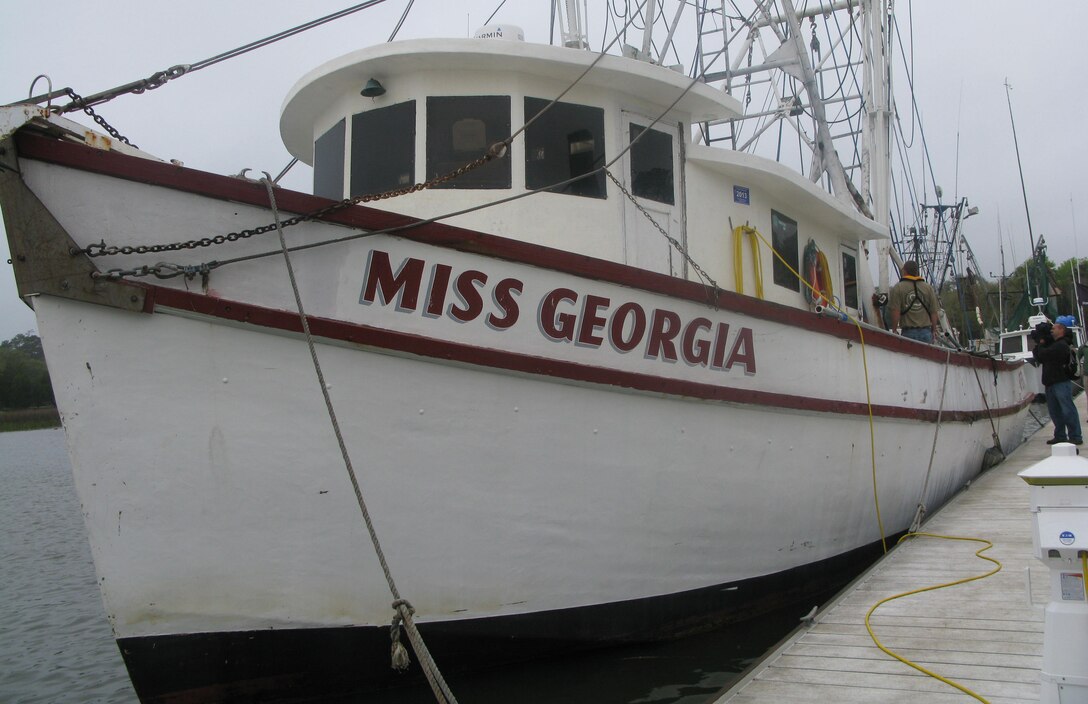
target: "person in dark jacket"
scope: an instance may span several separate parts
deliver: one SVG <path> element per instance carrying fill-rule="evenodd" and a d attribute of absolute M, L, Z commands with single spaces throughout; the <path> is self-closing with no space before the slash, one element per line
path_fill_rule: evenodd
<path fill-rule="evenodd" d="M 1042 377 L 1049 414 L 1054 426 L 1054 437 L 1046 443 L 1051 445 L 1061 442 L 1069 442 L 1075 445 L 1082 445 L 1082 433 L 1079 422 L 1079 415 L 1072 399 L 1072 383 L 1065 370 L 1070 354 L 1069 340 L 1066 335 L 1066 327 L 1060 323 L 1056 323 L 1052 326 L 1050 339 L 1043 338 L 1032 351 L 1033 356 L 1042 366 Z"/>

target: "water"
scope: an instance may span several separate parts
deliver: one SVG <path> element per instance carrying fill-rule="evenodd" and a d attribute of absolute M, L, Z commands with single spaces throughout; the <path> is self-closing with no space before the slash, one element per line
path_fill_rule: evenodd
<path fill-rule="evenodd" d="M 0 635 L 0 703 L 13 704 L 76 702 L 91 704 L 133 704 L 137 701 L 111 633 L 99 595 L 91 555 L 60 428 L 0 434 Z"/>
<path fill-rule="evenodd" d="M 51 429 L 0 434 L 0 616 L 0 703 L 9 704 L 76 702 L 83 704 L 136 704 L 137 700 L 111 633 L 99 595 L 89 547 L 65 449 L 63 430 Z M 454 693 L 463 704 L 552 704 L 707 704 L 743 669 L 796 625 L 798 616 L 812 604 L 746 625 L 666 643 L 620 648 L 448 678 Z M 435 699 L 423 685 L 336 703 L 345 704 L 380 701 L 395 704 L 425 704 Z"/>

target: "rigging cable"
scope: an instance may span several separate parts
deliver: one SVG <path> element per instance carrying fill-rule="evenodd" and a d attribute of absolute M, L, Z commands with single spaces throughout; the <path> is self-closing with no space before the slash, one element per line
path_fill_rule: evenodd
<path fill-rule="evenodd" d="M 57 110 L 60 114 L 89 108 L 128 93 L 140 93 L 160 87 L 168 81 L 235 57 L 354 13 L 385 2 L 385 0 L 368 0 L 356 5 L 269 36 L 191 64 L 179 64 L 165 70 L 157 72 L 148 77 L 89 96 L 74 98 L 71 102 Z M 27 102 L 36 103 L 66 94 L 71 89 L 62 89 L 32 98 Z"/>
<path fill-rule="evenodd" d="M 406 231 L 442 220 L 518 200 L 525 197 L 564 186 L 598 173 L 604 173 L 614 179 L 607 170 L 628 152 L 684 98 L 700 80 L 696 78 L 690 80 L 684 90 L 633 139 L 608 162 L 594 170 L 556 183 L 490 202 L 406 224 L 373 231 L 368 231 L 308 244 L 291 247 L 288 251 L 295 251 L 344 242 L 375 235 Z M 492 159 L 504 156 L 511 142 L 571 90 L 595 67 L 621 35 L 613 40 L 576 79 L 544 108 L 504 140 L 493 145 L 485 156 L 446 175 L 430 181 L 379 194 L 356 196 L 339 202 L 315 212 L 294 217 L 284 222 L 282 226 L 289 226 L 316 219 L 352 205 L 380 200 L 421 190 L 453 178 Z M 91 257 L 124 254 L 157 252 L 190 249 L 242 239 L 276 229 L 271 225 L 265 225 L 251 230 L 167 245 L 107 246 L 104 242 L 92 244 L 71 254 L 84 254 Z M 196 267 L 163 263 L 126 270 L 116 269 L 91 274 L 95 278 L 117 279 L 127 276 L 155 275 L 159 278 L 170 278 L 183 274 L 189 276 L 194 270 L 207 271 L 226 265 L 276 255 L 280 250 L 269 251 L 220 261 L 207 262 Z M 719 290 L 717 284 L 707 277 L 715 290 Z M 680 253 L 687 256 L 683 249 L 679 248 Z M 641 0 L 640 7 L 648 0 Z M 674 246 L 678 245 L 670 238 Z"/>
<path fill-rule="evenodd" d="M 944 371 L 939 400 L 937 420 L 935 425 L 929 461 L 923 483 L 920 497 L 915 516 L 908 532 L 913 533 L 919 529 L 927 511 L 925 502 L 928 486 L 936 454 L 939 432 L 941 427 L 949 367 L 950 367 L 951 350 L 949 347 L 946 351 L 946 358 L 944 366 Z"/>
<path fill-rule="evenodd" d="M 392 32 L 387 40 L 387 43 L 393 41 L 398 33 L 412 8 L 415 0 L 409 0 L 401 16 Z"/>
<path fill-rule="evenodd" d="M 915 119 L 916 103 L 915 93 L 913 87 L 914 79 L 914 52 L 913 29 L 912 1 L 908 0 L 908 14 L 910 47 L 909 68 L 907 75 L 908 84 L 910 87 L 910 93 L 912 106 L 911 115 L 912 120 L 911 129 L 911 137 L 910 142 L 907 146 L 908 149 L 913 146 L 915 128 L 917 124 Z M 895 22 L 896 37 L 898 41 L 900 52 L 905 64 L 909 62 L 908 61 L 902 37 L 899 31 L 899 25 Z"/>
<path fill-rule="evenodd" d="M 501 1 L 494 11 L 491 14 L 484 23 L 484 25 L 488 25 L 495 16 L 502 8 L 506 4 L 507 0 L 501 0 Z"/>
<path fill-rule="evenodd" d="M 390 591 L 394 598 L 393 607 L 396 613 L 391 631 L 394 668 L 407 669 L 406 653 L 396 637 L 402 622 L 419 660 L 421 668 L 440 704 L 456 704 L 456 700 L 431 657 L 412 619 L 414 610 L 409 602 L 402 598 L 396 585 L 380 542 L 349 455 L 317 354 L 307 316 L 305 312 L 291 259 L 279 217 L 271 176 L 266 171 L 262 182 L 266 188 L 282 252 L 292 288 L 299 317 L 328 414 L 343 460 L 359 506 Z"/>

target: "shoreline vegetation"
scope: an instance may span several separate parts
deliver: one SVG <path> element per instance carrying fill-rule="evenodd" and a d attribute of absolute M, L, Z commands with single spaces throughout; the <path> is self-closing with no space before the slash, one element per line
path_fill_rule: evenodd
<path fill-rule="evenodd" d="M 58 410 L 54 407 L 39 407 L 4 411 L 0 411 L 0 432 L 11 432 L 60 427 L 61 423 Z"/>
<path fill-rule="evenodd" d="M 31 331 L 0 343 L 0 432 L 59 427 L 61 423 L 54 399 L 40 338 Z"/>

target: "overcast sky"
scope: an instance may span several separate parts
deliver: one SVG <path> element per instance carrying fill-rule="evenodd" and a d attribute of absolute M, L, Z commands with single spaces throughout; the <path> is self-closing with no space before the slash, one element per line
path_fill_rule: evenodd
<path fill-rule="evenodd" d="M 1035 238 L 1045 234 L 1053 261 L 1088 255 L 1088 141 L 1082 128 L 1088 109 L 1083 73 L 1088 57 L 1083 28 L 1088 25 L 1088 1 L 1056 0 L 1036 7 L 1020 1 L 897 0 L 897 17 L 904 35 L 914 20 L 914 86 L 932 161 L 946 202 L 964 196 L 982 212 L 966 223 L 965 231 L 985 274 L 1000 273 L 999 242 L 1004 242 L 1009 269 L 1029 255 L 1030 247 L 1004 84 L 1009 81 Z M 3 3 L 0 10 L 0 104 L 27 98 L 35 75 L 49 74 L 55 87 L 69 86 L 85 96 L 178 64 L 193 63 L 354 4 L 349 0 L 189 0 L 182 3 L 157 0 L 118 0 L 96 4 L 59 0 L 48 3 Z M 384 4 L 192 74 L 140 96 L 126 96 L 100 106 L 97 111 L 134 143 L 159 157 L 177 159 L 194 168 L 230 175 L 244 168 L 277 173 L 290 159 L 278 136 L 279 109 L 287 91 L 303 73 L 332 58 L 386 40 L 408 0 L 388 0 Z M 429 36 L 468 36 L 483 23 L 502 0 L 418 0 L 398 38 Z M 32 313 L 16 296 L 6 240 L 0 236 L 0 341 L 36 327 Z M 520 24 L 530 41 L 548 41 L 548 1 L 509 0 L 494 20 Z M 281 184 L 309 192 L 311 171 L 300 165 Z M 908 122 L 910 95 L 903 80 L 895 89 L 901 119 Z M 595 42 L 603 29 L 591 8 L 591 35 Z M 34 93 L 45 92 L 45 82 L 39 82 Z"/>

